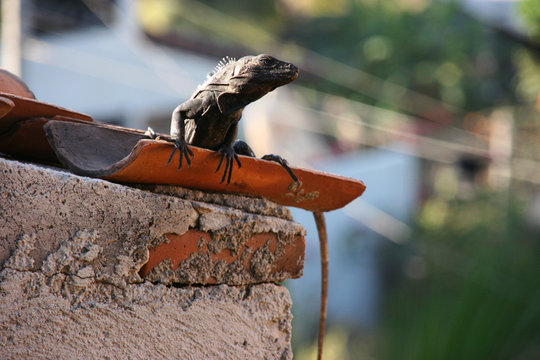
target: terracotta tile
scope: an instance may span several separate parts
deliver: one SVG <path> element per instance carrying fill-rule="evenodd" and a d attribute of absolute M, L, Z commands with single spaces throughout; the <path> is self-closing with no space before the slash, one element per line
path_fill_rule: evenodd
<path fill-rule="evenodd" d="M 230 184 L 220 183 L 221 173 L 214 173 L 221 156 L 210 150 L 191 147 L 195 155 L 191 168 L 185 166 L 181 171 L 177 171 L 177 157 L 169 167 L 165 166 L 173 148 L 172 144 L 164 141 L 140 140 L 130 155 L 123 159 L 122 164 L 118 163 L 114 173 L 103 177 L 114 181 L 125 182 L 152 183 L 178 185 L 208 191 L 240 194 L 264 197 L 282 205 L 297 207 L 312 211 L 329 211 L 341 208 L 361 195 L 366 188 L 362 181 L 320 171 L 291 167 L 301 182 L 299 187 L 295 184 L 282 166 L 274 162 L 244 156 L 240 156 L 242 167 L 234 170 Z"/>
<path fill-rule="evenodd" d="M 330 211 L 344 206 L 362 194 L 365 189 L 363 182 L 358 180 L 313 170 L 291 167 L 299 179 L 301 184 L 295 183 L 285 169 L 280 165 L 274 162 L 244 156 L 240 156 L 243 167 L 234 169 L 230 184 L 221 181 L 221 173 L 214 172 L 220 161 L 220 154 L 210 150 L 191 146 L 194 156 L 191 167 L 186 164 L 178 172 L 178 153 L 168 167 L 167 163 L 173 150 L 173 144 L 168 141 L 146 139 L 142 131 L 89 123 L 72 123 L 53 121 L 45 125 L 45 131 L 58 157 L 64 165 L 76 173 L 83 175 L 98 177 L 117 182 L 177 185 L 211 192 L 228 193 L 264 197 L 282 205 L 297 207 L 312 211 Z"/>
<path fill-rule="evenodd" d="M 0 91 L 2 92 L 11 94 L 23 97 L 35 99 L 35 95 L 21 79 L 13 74 L 5 70 L 0 69 Z"/>
<path fill-rule="evenodd" d="M 14 103 L 14 108 L 3 116 L 0 122 L 0 134 L 4 133 L 7 131 L 19 121 L 34 118 L 41 118 L 39 117 L 52 118 L 57 116 L 89 122 L 94 121 L 90 116 L 54 105 L 38 101 L 34 99 L 22 97 L 4 92 L 0 92 L 0 97 L 10 100 Z"/>

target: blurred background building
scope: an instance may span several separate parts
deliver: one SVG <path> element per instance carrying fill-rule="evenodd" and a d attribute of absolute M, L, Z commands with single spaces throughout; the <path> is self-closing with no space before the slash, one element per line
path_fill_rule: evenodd
<path fill-rule="evenodd" d="M 241 134 L 259 155 L 278 152 L 294 165 L 320 169 L 363 180 L 368 187 L 364 196 L 342 210 L 328 214 L 331 268 L 327 359 L 540 359 L 540 104 L 540 0 L 461 0 L 280 0 L 215 2 L 208 0 L 2 0 L 2 66 L 19 73 L 40 100 L 84 112 L 98 120 L 144 130 L 148 125 L 160 132 L 168 132 L 171 110 L 187 99 L 222 57 L 267 53 L 300 66 L 300 79 L 249 106 L 243 114 Z M 307 262 L 303 278 L 286 283 L 293 295 L 295 319 L 293 341 L 297 359 L 313 358 L 320 288 L 318 242 L 310 213 L 293 209 L 294 218 L 308 228 Z"/>

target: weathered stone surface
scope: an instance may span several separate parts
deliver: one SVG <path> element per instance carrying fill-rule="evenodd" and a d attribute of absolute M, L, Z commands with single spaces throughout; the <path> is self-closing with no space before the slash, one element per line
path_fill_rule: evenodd
<path fill-rule="evenodd" d="M 258 215 L 245 209 L 258 207 L 240 205 L 232 209 L 225 206 L 189 200 L 71 174 L 60 170 L 0 158 L 0 345 L 2 358 L 55 358 L 68 359 L 107 358 L 114 359 L 139 358 L 196 359 L 222 358 L 233 359 L 290 359 L 291 318 L 289 293 L 284 287 L 273 284 L 231 286 L 181 287 L 169 286 L 177 279 L 170 272 L 167 259 L 157 266 L 164 270 L 153 278 L 154 284 L 140 277 L 140 271 L 149 258 L 149 251 L 169 242 L 168 234 L 181 235 L 195 229 L 211 235 L 205 245 L 211 254 L 242 252 L 250 239 L 263 233 L 276 234 L 276 244 L 267 243 L 249 253 L 251 257 L 248 268 L 232 266 L 218 276 L 217 280 L 245 284 L 287 278 L 284 273 L 268 278 L 270 260 L 279 255 L 279 244 L 287 244 L 295 237 L 303 237 L 305 230 L 286 216 Z M 303 256 L 297 259 L 300 269 L 303 264 Z"/>
<path fill-rule="evenodd" d="M 112 285 L 95 282 L 91 272 L 87 273 L 85 267 L 77 277 L 58 273 L 46 275 L 44 271 L 23 271 L 6 268 L 0 272 L 0 346 L 2 359 L 245 359 L 291 359 L 291 303 L 288 291 L 284 287 L 272 284 L 232 287 L 225 285 L 218 286 L 177 288 L 148 283 L 130 284 L 121 289 Z"/>
<path fill-rule="evenodd" d="M 208 233 L 193 229 L 182 235 L 165 234 L 169 242 L 150 249 L 149 260 L 141 269 L 139 273 L 144 279 L 165 284 L 179 283 L 186 284 L 213 284 L 219 282 L 236 285 L 298 278 L 302 275 L 304 263 L 305 241 L 302 236 L 294 236 L 284 237 L 272 232 L 257 233 L 238 242 L 239 248 L 215 247 L 216 240 Z"/>
<path fill-rule="evenodd" d="M 142 184 L 134 184 L 133 186 L 156 193 L 173 196 L 193 201 L 197 201 L 212 204 L 220 205 L 241 210 L 245 212 L 257 214 L 277 217 L 288 220 L 293 220 L 290 209 L 263 198 L 257 198 L 239 195 L 230 194 L 210 193 L 198 190 L 188 189 L 176 186 L 166 185 Z"/>
<path fill-rule="evenodd" d="M 16 247 L 17 243 L 29 238 L 35 239 L 29 260 L 33 263 L 27 270 L 37 270 L 50 254 L 60 251 L 84 251 L 85 247 L 99 249 L 97 256 L 85 266 L 91 266 L 102 281 L 122 286 L 129 282 L 140 282 L 138 271 L 148 259 L 148 243 L 158 243 L 164 233 L 185 233 L 190 226 L 194 226 L 198 218 L 198 213 L 189 202 L 173 197 L 154 194 L 100 180 L 76 176 L 66 172 L 0 158 L 0 205 L 2 209 L 0 216 L 0 263 L 4 262 Z M 64 268 L 63 272 L 71 272 L 72 266 Z M 82 231 L 85 239 L 79 238 Z"/>
<path fill-rule="evenodd" d="M 149 262 L 143 268 L 141 273 L 146 279 L 166 284 L 174 283 L 203 284 L 223 283 L 235 285 L 287 280 L 285 279 L 302 277 L 305 251 L 305 229 L 297 223 L 272 216 L 257 215 L 230 208 L 200 202 L 192 200 L 192 204 L 199 214 L 198 228 L 180 236 L 165 234 L 169 241 L 151 249 Z M 175 256 L 170 256 L 171 261 L 160 253 L 166 252 L 170 249 L 174 249 Z M 165 260 L 155 267 L 155 259 Z M 189 239 L 198 234 L 199 238 Z"/>
<path fill-rule="evenodd" d="M 195 191 L 183 191 L 169 187 L 155 187 L 160 191 L 174 196 L 158 194 L 101 180 L 77 176 L 59 169 L 41 167 L 0 158 L 0 206 L 4 211 L 0 212 L 0 263 L 6 260 L 18 243 L 30 237 L 37 242 L 30 253 L 31 271 L 39 268 L 48 255 L 60 248 L 64 251 L 75 251 L 63 244 L 68 242 L 70 247 L 78 246 L 78 251 L 91 251 L 97 255 L 83 266 L 90 266 L 100 281 L 120 286 L 142 281 L 138 272 L 149 259 L 149 250 L 169 242 L 171 236 L 184 234 L 190 229 L 196 229 L 207 233 L 211 237 L 206 246 L 213 255 L 226 251 L 237 257 L 248 255 L 251 263 L 244 267 L 236 266 L 235 260 L 226 264 L 217 260 L 202 262 L 199 253 L 179 258 L 191 258 L 175 268 L 168 267 L 166 261 L 152 272 L 148 279 L 168 284 L 179 282 L 188 284 L 221 283 L 232 285 L 251 284 L 266 281 L 282 281 L 288 278 L 302 276 L 305 228 L 290 220 L 288 210 L 265 200 L 219 194 L 205 194 Z M 249 255 L 258 248 L 245 248 L 249 240 L 260 233 L 272 233 L 276 241 L 271 256 L 263 258 Z M 294 242 L 301 242 L 295 248 L 299 254 L 294 260 L 295 268 L 275 269 Z M 274 271 L 262 275 L 261 264 L 273 260 Z M 210 273 L 213 276 L 179 276 L 178 272 Z M 70 274 L 79 268 L 73 264 L 61 270 Z M 179 194 L 186 198 L 190 194 L 196 194 L 197 201 L 182 199 Z M 219 204 L 231 204 L 235 207 L 200 202 L 204 199 Z M 257 210 L 278 216 L 255 214 Z M 79 239 L 80 233 L 84 233 L 85 241 Z"/>

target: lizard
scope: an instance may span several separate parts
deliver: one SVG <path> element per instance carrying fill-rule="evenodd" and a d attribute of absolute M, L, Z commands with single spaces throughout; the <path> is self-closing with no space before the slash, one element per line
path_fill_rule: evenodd
<path fill-rule="evenodd" d="M 225 167 L 221 182 L 230 183 L 234 162 L 241 168 L 241 162 L 237 153 L 253 156 L 251 149 L 243 142 L 234 143 L 238 132 L 238 126 L 244 107 L 250 103 L 260 98 L 269 92 L 296 79 L 298 75 L 298 68 L 292 64 L 277 59 L 268 55 L 262 54 L 257 56 L 246 56 L 238 60 L 227 57 L 220 62 L 213 72 L 209 74 L 205 82 L 199 86 L 190 99 L 176 107 L 172 113 L 170 134 L 174 140 L 175 148 L 170 157 L 167 166 L 171 162 L 176 152 L 180 153 L 179 170 L 183 167 L 183 158 L 190 167 L 193 154 L 187 144 L 221 152 L 222 158 L 216 170 L 217 173 L 226 159 Z M 293 174 L 283 158 L 269 154 L 266 159 L 276 161 L 286 168 L 289 174 Z"/>
<path fill-rule="evenodd" d="M 171 163 L 177 151 L 180 155 L 178 171 L 182 170 L 184 157 L 189 167 L 195 154 L 188 147 L 192 145 L 212 150 L 221 153 L 221 159 L 215 172 L 218 172 L 226 160 L 221 182 L 230 183 L 234 162 L 241 168 L 240 155 L 255 157 L 254 153 L 247 143 L 236 139 L 239 123 L 244 107 L 271 91 L 296 79 L 299 72 L 297 67 L 268 55 L 262 54 L 255 56 L 246 56 L 237 60 L 227 57 L 220 61 L 213 72 L 209 74 L 205 82 L 197 88 L 192 97 L 175 108 L 172 114 L 170 135 L 174 141 L 174 149 L 168 161 L 167 166 Z M 313 212 L 319 235 L 321 256 L 321 272 L 322 278 L 320 319 L 318 345 L 318 360 L 322 359 L 323 346 L 326 318 L 328 291 L 328 251 L 326 225 L 323 212 Z M 286 169 L 297 187 L 302 184 L 289 166 L 286 160 L 277 155 L 269 154 L 261 158 L 277 162 Z"/>

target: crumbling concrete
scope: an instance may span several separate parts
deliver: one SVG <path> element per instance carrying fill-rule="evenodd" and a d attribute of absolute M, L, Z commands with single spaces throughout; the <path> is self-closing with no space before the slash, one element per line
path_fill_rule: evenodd
<path fill-rule="evenodd" d="M 242 260 L 247 256 L 250 263 L 242 268 L 237 261 L 210 261 L 207 254 L 194 253 L 176 267 L 180 270 L 172 269 L 166 261 L 148 276 L 148 280 L 171 284 L 175 282 L 204 284 L 209 283 L 238 285 L 280 281 L 301 276 L 303 267 L 305 228 L 290 220 L 290 214 L 280 206 L 266 201 L 244 197 L 232 196 L 226 204 L 236 204 L 234 208 L 197 201 L 186 200 L 176 196 L 163 195 L 101 180 L 77 176 L 60 170 L 20 163 L 0 158 L 0 203 L 3 210 L 0 217 L 0 263 L 6 260 L 23 235 L 38 238 L 40 243 L 29 253 L 34 264 L 31 270 L 37 270 L 48 255 L 55 250 L 65 241 L 71 241 L 76 232 L 84 229 L 95 231 L 90 245 L 100 249 L 97 257 L 89 264 L 101 281 L 123 287 L 128 283 L 142 282 L 139 271 L 149 259 L 149 250 L 169 242 L 172 234 L 181 235 L 193 228 L 212 235 L 206 246 L 213 255 L 228 252 Z M 275 240 L 271 257 L 253 256 L 263 246 L 246 248 L 246 243 L 257 234 L 272 233 Z M 295 248 L 295 266 L 286 271 L 278 269 L 263 275 L 258 269 L 276 264 L 284 254 L 290 254 L 290 248 Z M 199 276 L 187 278 L 183 275 L 186 271 L 213 275 L 209 277 Z M 256 208 L 266 209 L 265 214 L 279 214 L 280 217 L 256 214 Z M 227 197 L 223 195 L 215 195 L 215 202 L 222 204 Z M 204 199 L 211 199 L 213 195 L 207 194 Z M 250 213 L 239 209 L 251 209 Z"/>
<path fill-rule="evenodd" d="M 269 269 L 284 265 L 267 261 L 284 255 L 292 242 L 303 241 L 304 229 L 292 221 L 288 210 L 263 200 L 237 197 L 199 193 L 190 200 L 189 192 L 167 187 L 155 188 L 160 194 L 145 190 L 73 175 L 62 170 L 22 163 L 0 157 L 0 336 L 1 358 L 156 358 L 201 359 L 216 358 L 239 359 L 291 359 L 291 301 L 285 287 L 271 283 L 252 285 L 257 283 L 279 281 L 296 274 L 282 270 L 268 277 Z M 146 278 L 141 277 L 140 269 L 149 261 L 149 252 L 170 241 L 171 236 L 185 234 L 190 231 L 201 231 L 211 236 L 206 244 L 208 254 L 220 255 L 223 251 L 246 258 L 251 266 L 243 267 L 233 263 L 211 262 L 205 266 L 226 267 L 227 271 L 213 271 L 212 282 L 223 285 L 205 286 L 178 286 L 179 275 L 164 261 Z M 264 233 L 274 234 L 276 244 L 265 243 L 259 249 L 246 247 L 251 239 Z M 205 283 L 207 278 L 195 275 L 188 282 Z M 201 270 L 181 264 L 183 273 Z M 301 274 L 303 254 L 296 259 Z"/>
<path fill-rule="evenodd" d="M 151 283 L 132 284 L 122 289 L 109 284 L 95 282 L 84 270 L 79 272 L 79 276 L 57 273 L 48 277 L 44 271 L 23 271 L 6 268 L 0 272 L 0 358 L 5 359 L 288 359 L 293 358 L 290 346 L 291 328 L 291 302 L 288 291 L 284 287 L 272 284 L 233 287 L 228 285 L 177 288 Z"/>

